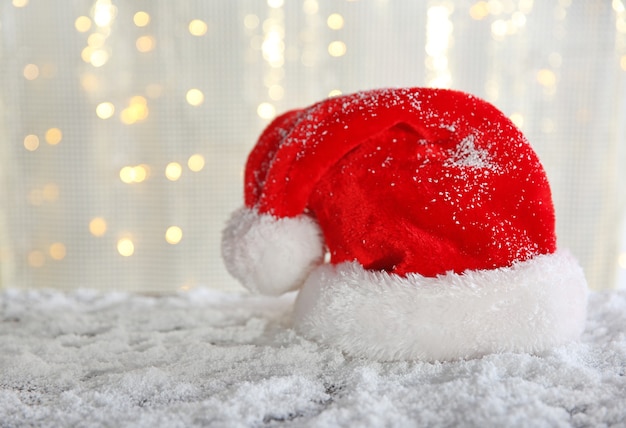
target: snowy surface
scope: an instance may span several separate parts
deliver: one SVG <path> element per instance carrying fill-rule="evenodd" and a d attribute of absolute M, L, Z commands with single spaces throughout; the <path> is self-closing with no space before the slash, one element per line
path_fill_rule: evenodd
<path fill-rule="evenodd" d="M 200 290 L 172 296 L 153 297 L 116 293 L 1 290 L 0 295 L 0 427 L 43 426 L 217 426 L 309 426 L 313 427 L 452 426 L 626 426 L 626 290 L 590 295 L 588 326 L 581 343 L 571 344 L 540 355 L 516 354 L 492 355 L 476 360 L 432 364 L 419 362 L 378 363 L 350 358 L 297 336 L 288 326 L 293 295 L 276 298 L 262 298 Z"/>

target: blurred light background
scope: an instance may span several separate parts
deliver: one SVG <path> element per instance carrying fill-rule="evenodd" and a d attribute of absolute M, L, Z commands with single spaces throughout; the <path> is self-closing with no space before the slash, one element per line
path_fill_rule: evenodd
<path fill-rule="evenodd" d="M 221 230 L 228 215 L 242 203 L 242 172 L 246 157 L 263 127 L 278 113 L 337 94 L 378 87 L 419 86 L 448 87 L 471 92 L 494 103 L 522 129 L 542 159 L 551 180 L 557 212 L 559 246 L 569 248 L 583 264 L 592 289 L 626 287 L 626 234 L 624 223 L 626 192 L 626 13 L 624 0 L 491 0 L 487 1 L 313 0 L 119 0 L 0 0 L 0 287 L 100 288 L 149 292 L 167 292 L 201 286 L 239 290 L 223 267 L 219 251 Z"/>

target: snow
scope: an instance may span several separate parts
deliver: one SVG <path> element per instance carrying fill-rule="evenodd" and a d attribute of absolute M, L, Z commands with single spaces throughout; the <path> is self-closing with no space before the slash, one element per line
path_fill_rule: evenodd
<path fill-rule="evenodd" d="M 166 426 L 170 427 L 215 426 L 243 427 L 254 426 L 470 426 L 624 426 L 626 419 L 626 290 L 590 294 L 588 324 L 582 340 L 538 355 L 503 353 L 472 360 L 443 363 L 405 362 L 381 363 L 346 357 L 340 352 L 301 338 L 289 326 L 294 294 L 276 298 L 264 298 L 199 289 L 168 296 L 143 296 L 116 292 L 102 293 L 86 290 L 72 292 L 8 289 L 0 292 L 0 427 L 43 426 Z"/>

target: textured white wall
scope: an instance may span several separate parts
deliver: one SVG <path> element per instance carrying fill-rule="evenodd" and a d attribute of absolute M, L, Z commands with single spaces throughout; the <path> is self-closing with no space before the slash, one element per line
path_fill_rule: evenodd
<path fill-rule="evenodd" d="M 219 252 L 220 231 L 228 214 L 242 203 L 242 169 L 247 153 L 272 114 L 313 103 L 335 91 L 348 92 L 385 86 L 440 86 L 466 90 L 491 101 L 519 124 L 539 154 L 552 181 L 561 247 L 569 247 L 583 263 L 593 289 L 626 286 L 626 246 L 623 231 L 626 173 L 626 14 L 623 0 L 604 1 L 532 0 L 451 1 L 335 0 L 106 1 L 102 0 L 48 1 L 4 0 L 0 5 L 0 273 L 2 286 L 121 289 L 144 291 L 169 291 L 197 286 L 239 289 L 223 268 Z M 182 230 L 179 243 L 167 243 L 166 232 L 172 225 Z M 203 166 L 187 162 L 195 154 L 203 157 Z M 104 220 L 106 231 L 91 223 L 96 218 Z M 132 241 L 133 255 L 122 256 Z"/>

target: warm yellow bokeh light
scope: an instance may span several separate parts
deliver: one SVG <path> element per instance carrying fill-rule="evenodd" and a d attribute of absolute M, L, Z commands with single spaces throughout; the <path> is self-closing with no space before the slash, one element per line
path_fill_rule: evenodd
<path fill-rule="evenodd" d="M 88 37 L 87 42 L 88 46 L 94 49 L 98 49 L 104 45 L 106 41 L 106 37 L 101 33 L 93 33 Z"/>
<path fill-rule="evenodd" d="M 177 162 L 171 162 L 166 166 L 165 173 L 166 176 L 168 180 L 174 181 L 178 180 L 181 177 L 182 173 L 182 166 Z"/>
<path fill-rule="evenodd" d="M 140 183 L 146 180 L 149 174 L 149 167 L 144 164 L 134 166 L 126 166 L 121 169 L 119 173 L 120 180 L 127 184 L 136 183 Z"/>
<path fill-rule="evenodd" d="M 119 254 L 125 257 L 128 257 L 133 255 L 135 250 L 134 244 L 132 240 L 129 238 L 122 238 L 118 240 L 117 245 L 117 250 Z"/>
<path fill-rule="evenodd" d="M 134 168 L 130 166 L 125 166 L 120 170 L 119 175 L 121 181 L 127 184 L 133 183 L 135 180 L 134 181 L 135 175 Z"/>
<path fill-rule="evenodd" d="M 246 28 L 251 30 L 257 28 L 260 22 L 260 21 L 257 15 L 251 14 L 249 14 L 244 17 L 244 25 Z"/>
<path fill-rule="evenodd" d="M 166 230 L 165 237 L 166 241 L 170 244 L 174 245 L 179 243 L 181 241 L 182 237 L 182 231 L 180 227 L 176 226 L 171 226 Z"/>
<path fill-rule="evenodd" d="M 104 102 L 97 105 L 96 109 L 96 113 L 99 118 L 104 119 L 108 119 L 112 117 L 114 115 L 115 109 L 114 105 L 110 102 Z"/>
<path fill-rule="evenodd" d="M 626 71 L 626 55 L 623 55 L 620 60 L 620 65 L 622 69 L 622 70 Z"/>
<path fill-rule="evenodd" d="M 133 19 L 134 24 L 139 27 L 143 27 L 149 24 L 150 20 L 150 16 L 147 12 L 143 11 L 139 11 L 134 14 Z"/>
<path fill-rule="evenodd" d="M 205 165 L 205 161 L 204 157 L 200 154 L 193 154 L 188 160 L 188 166 L 190 170 L 194 172 L 198 172 L 203 169 Z"/>
<path fill-rule="evenodd" d="M 328 46 L 328 52 L 331 56 L 335 57 L 339 57 L 345 55 L 347 50 L 346 44 L 342 41 L 332 41 Z"/>
<path fill-rule="evenodd" d="M 472 19 L 479 20 L 483 19 L 489 15 L 489 4 L 485 1 L 479 1 L 471 7 L 469 12 Z"/>
<path fill-rule="evenodd" d="M 540 85 L 547 87 L 553 87 L 556 83 L 556 76 L 554 72 L 548 69 L 542 69 L 537 72 L 536 77 L 537 80 Z"/>
<path fill-rule="evenodd" d="M 327 24 L 330 29 L 337 30 L 343 28 L 344 24 L 344 19 L 342 15 L 338 13 L 332 13 L 327 19 Z"/>
<path fill-rule="evenodd" d="M 99 86 L 99 81 L 97 77 L 93 74 L 89 73 L 85 73 L 80 77 L 80 81 L 81 85 L 85 91 L 89 92 L 93 92 L 97 90 Z"/>
<path fill-rule="evenodd" d="M 142 36 L 136 39 L 136 47 L 138 51 L 144 53 L 152 51 L 155 47 L 155 39 L 153 36 L 147 35 L 146 36 Z"/>
<path fill-rule="evenodd" d="M 45 201 L 52 202 L 58 200 L 60 192 L 59 187 L 56 183 L 46 183 L 42 189 L 42 196 Z"/>
<path fill-rule="evenodd" d="M 524 119 L 523 115 L 520 113 L 515 112 L 517 113 L 512 113 L 509 117 L 512 122 L 519 128 L 521 128 L 523 127 Z"/>
<path fill-rule="evenodd" d="M 12 3 L 14 7 L 18 7 L 19 8 L 24 7 L 28 4 L 28 0 L 13 0 Z"/>
<path fill-rule="evenodd" d="M 90 18 L 86 16 L 79 16 L 75 21 L 74 26 L 75 24 L 75 29 L 79 32 L 83 33 L 89 31 L 92 25 L 92 22 Z"/>
<path fill-rule="evenodd" d="M 45 139 L 48 144 L 53 145 L 57 145 L 62 139 L 62 132 L 60 129 L 56 128 L 51 128 L 46 131 L 45 135 Z"/>
<path fill-rule="evenodd" d="M 304 12 L 309 15 L 316 15 L 319 9 L 319 3 L 315 0 L 305 0 L 303 3 L 302 7 Z"/>
<path fill-rule="evenodd" d="M 136 183 L 140 183 L 146 180 L 149 174 L 149 167 L 144 164 L 140 164 L 142 165 L 135 166 L 133 169 L 134 176 L 134 180 Z"/>
<path fill-rule="evenodd" d="M 188 28 L 190 33 L 195 36 L 201 36 L 207 33 L 208 28 L 207 24 L 203 21 L 199 19 L 194 19 L 189 23 Z"/>
<path fill-rule="evenodd" d="M 186 94 L 186 99 L 189 104 L 193 106 L 197 106 L 201 105 L 204 101 L 204 94 L 200 90 L 196 88 L 191 88 L 193 89 L 188 90 Z"/>
<path fill-rule="evenodd" d="M 93 12 L 93 18 L 95 23 L 100 27 L 106 27 L 110 26 L 117 12 L 117 8 L 111 4 L 110 0 L 100 0 L 96 2 Z"/>
<path fill-rule="evenodd" d="M 49 254 L 51 258 L 58 261 L 64 259 L 67 253 L 66 248 L 64 244 L 60 242 L 57 242 L 52 244 L 49 248 Z"/>
<path fill-rule="evenodd" d="M 32 152 L 38 149 L 40 142 L 38 136 L 37 136 L 33 134 L 30 134 L 25 137 L 23 142 L 25 149 Z"/>
<path fill-rule="evenodd" d="M 328 97 L 333 97 L 342 95 L 342 91 L 338 89 L 334 89 L 329 92 Z"/>
<path fill-rule="evenodd" d="M 94 217 L 89 224 L 89 230 L 91 234 L 97 237 L 101 237 L 106 233 L 107 229 L 107 223 L 105 219 L 101 217 Z"/>
<path fill-rule="evenodd" d="M 273 119 L 276 115 L 276 110 L 275 108 L 272 104 L 265 102 L 260 104 L 257 108 L 257 112 L 258 116 L 264 119 Z"/>
<path fill-rule="evenodd" d="M 279 8 L 283 6 L 284 2 L 284 0 L 267 0 L 267 3 L 269 7 L 275 8 Z"/>
<path fill-rule="evenodd" d="M 147 105 L 147 100 L 142 96 L 133 96 L 129 101 L 129 106 L 123 110 L 120 114 L 120 120 L 125 124 L 133 124 L 137 122 L 145 119 L 148 117 L 149 111 Z"/>
<path fill-rule="evenodd" d="M 108 62 L 109 58 L 109 54 L 106 50 L 102 49 L 98 49 L 96 50 L 92 50 L 90 53 L 88 62 L 93 66 L 97 68 L 103 66 Z M 87 49 L 89 48 L 84 48 Z"/>
<path fill-rule="evenodd" d="M 27 260 L 28 264 L 32 267 L 38 268 L 42 267 L 45 263 L 45 261 L 46 257 L 44 252 L 40 250 L 34 250 L 29 252 L 27 256 Z"/>
<path fill-rule="evenodd" d="M 284 88 L 280 85 L 276 84 L 272 84 L 268 89 L 268 93 L 269 97 L 273 100 L 281 100 L 284 96 Z"/>
<path fill-rule="evenodd" d="M 28 80 L 34 80 L 38 78 L 40 73 L 39 72 L 39 68 L 37 65 L 33 64 L 28 64 L 24 67 L 23 72 L 23 76 Z"/>

